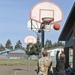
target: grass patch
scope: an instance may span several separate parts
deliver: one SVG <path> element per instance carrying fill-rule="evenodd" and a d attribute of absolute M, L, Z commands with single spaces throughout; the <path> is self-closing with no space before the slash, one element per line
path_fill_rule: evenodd
<path fill-rule="evenodd" d="M 0 65 L 23 65 L 27 66 L 29 62 L 29 60 L 25 59 L 0 59 Z M 30 60 L 30 64 L 31 66 L 35 66 L 37 63 L 38 62 L 34 60 Z"/>
<path fill-rule="evenodd" d="M 2 65 L 13 66 L 17 65 L 15 66 L 21 65 L 28 66 L 29 64 L 29 60 L 25 59 L 0 59 L 0 65 Z M 37 64 L 37 60 L 30 60 L 30 66 L 36 66 Z M 55 61 L 54 63 L 53 61 L 52 66 L 55 67 L 56 65 Z"/>

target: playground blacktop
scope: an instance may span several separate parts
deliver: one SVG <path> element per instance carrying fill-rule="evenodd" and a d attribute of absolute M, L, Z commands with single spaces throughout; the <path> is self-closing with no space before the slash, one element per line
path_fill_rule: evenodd
<path fill-rule="evenodd" d="M 36 71 L 34 71 L 38 68 L 35 66 L 30 66 L 30 70 L 28 66 L 23 66 L 25 65 L 21 66 L 0 66 L 0 75 L 37 75 Z M 70 73 L 68 73 L 65 75 L 70 75 Z M 75 73 L 72 74 L 75 75 Z M 55 74 L 54 73 L 54 75 L 55 75 Z"/>
<path fill-rule="evenodd" d="M 36 71 L 34 70 L 38 67 L 34 66 L 30 66 L 30 70 L 28 66 L 0 66 L 0 75 L 37 75 Z"/>

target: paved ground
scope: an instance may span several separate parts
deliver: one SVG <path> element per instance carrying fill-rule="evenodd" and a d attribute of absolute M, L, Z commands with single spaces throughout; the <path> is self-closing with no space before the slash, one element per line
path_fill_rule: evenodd
<path fill-rule="evenodd" d="M 30 71 L 28 66 L 0 66 L 0 75 L 37 75 L 36 71 L 34 71 L 38 68 L 35 66 L 30 66 Z M 66 75 L 71 75 L 69 73 Z M 73 74 L 75 75 L 75 73 Z"/>
<path fill-rule="evenodd" d="M 0 75 L 37 75 L 36 71 L 35 73 L 36 66 L 31 66 L 29 71 L 29 67 L 27 66 L 0 66 Z"/>

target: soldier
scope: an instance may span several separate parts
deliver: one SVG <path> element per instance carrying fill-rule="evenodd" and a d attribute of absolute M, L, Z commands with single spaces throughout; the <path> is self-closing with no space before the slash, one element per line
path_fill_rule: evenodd
<path fill-rule="evenodd" d="M 41 75 L 49 75 L 49 71 L 52 65 L 52 63 L 48 57 L 48 53 L 45 49 L 42 53 L 43 55 L 43 57 L 38 60 L 38 65 L 37 63 L 38 67 L 38 74 Z M 50 75 L 51 75 L 51 74 L 50 73 Z"/>

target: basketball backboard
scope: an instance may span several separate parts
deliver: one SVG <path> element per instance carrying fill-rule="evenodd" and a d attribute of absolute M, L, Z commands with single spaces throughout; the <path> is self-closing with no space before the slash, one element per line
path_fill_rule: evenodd
<path fill-rule="evenodd" d="M 63 14 L 61 8 L 56 4 L 52 2 L 46 1 L 42 2 L 40 2 L 34 5 L 31 10 L 30 13 L 30 19 L 40 23 L 42 23 L 42 18 L 47 17 L 54 18 L 54 20 L 50 23 L 56 23 L 62 21 Z"/>
<path fill-rule="evenodd" d="M 37 41 L 35 37 L 33 36 L 27 36 L 24 38 L 24 42 L 27 44 L 35 44 Z"/>
<path fill-rule="evenodd" d="M 28 29 L 32 30 L 36 32 L 38 32 L 40 28 L 40 23 L 36 22 L 33 20 L 34 21 L 29 20 L 27 24 Z"/>

